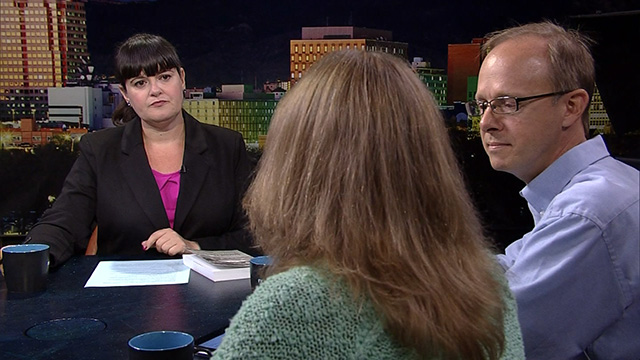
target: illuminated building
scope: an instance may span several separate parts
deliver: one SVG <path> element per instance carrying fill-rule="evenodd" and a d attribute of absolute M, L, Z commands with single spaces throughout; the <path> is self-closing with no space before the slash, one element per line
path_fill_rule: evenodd
<path fill-rule="evenodd" d="M 190 92 L 191 98 L 185 99 L 183 103 L 183 109 L 200 121 L 204 123 L 212 124 L 238 131 L 243 137 L 246 144 L 258 144 L 261 136 L 266 135 L 273 114 L 277 104 L 273 94 L 253 92 L 253 85 L 222 85 L 222 91 L 216 94 L 217 98 L 205 98 L 200 92 Z"/>
<path fill-rule="evenodd" d="M 589 130 L 598 133 L 611 133 L 612 131 L 610 120 L 601 97 L 600 92 L 596 85 L 592 96 L 591 101 L 589 108 Z"/>
<path fill-rule="evenodd" d="M 88 132 L 86 128 L 71 128 L 67 129 L 59 128 L 42 128 L 31 118 L 25 118 L 20 120 L 20 128 L 0 128 L 0 147 L 3 149 L 26 148 L 30 148 L 34 146 L 42 146 L 52 141 L 57 137 L 61 140 L 68 141 L 71 146 L 71 150 L 73 150 L 73 143 L 79 141 L 80 137 Z"/>
<path fill-rule="evenodd" d="M 86 16 L 83 1 L 39 0 L 0 0 L 0 120 L 18 120 L 22 118 L 43 119 L 47 118 L 47 87 L 64 87 L 89 60 L 86 32 Z"/>
<path fill-rule="evenodd" d="M 418 75 L 421 81 L 427 86 L 434 96 L 436 101 L 439 106 L 445 106 L 447 103 L 447 75 L 445 74 L 443 69 L 432 68 L 430 62 L 424 62 L 422 58 L 416 56 L 411 64 L 413 69 Z"/>
<path fill-rule="evenodd" d="M 345 49 L 359 49 L 369 51 L 379 51 L 394 54 L 407 60 L 408 44 L 406 43 L 392 41 L 392 31 L 371 29 L 348 26 L 342 27 L 302 27 L 302 40 L 290 40 L 290 80 L 292 86 L 301 78 L 306 70 L 315 62 L 327 53 L 334 51 Z"/>
<path fill-rule="evenodd" d="M 448 104 L 453 104 L 456 102 L 466 102 L 475 97 L 475 89 L 468 89 L 469 77 L 477 77 L 480 67 L 481 60 L 480 57 L 480 48 L 484 39 L 478 38 L 474 38 L 471 43 L 465 44 L 448 44 L 447 95 L 447 100 Z"/>
<path fill-rule="evenodd" d="M 195 93 L 190 94 L 196 96 L 192 98 L 188 98 L 183 101 L 183 109 L 198 120 L 203 123 L 215 125 L 220 125 L 219 120 L 219 100 L 215 98 L 204 98 Z"/>

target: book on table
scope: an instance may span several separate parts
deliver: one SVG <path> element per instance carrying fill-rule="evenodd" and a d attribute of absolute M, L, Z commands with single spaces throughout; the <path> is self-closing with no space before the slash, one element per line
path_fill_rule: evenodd
<path fill-rule="evenodd" d="M 188 267 L 213 281 L 222 281 L 242 279 L 246 279 L 250 278 L 250 270 L 249 263 L 251 256 L 238 250 L 199 250 L 197 251 L 191 251 L 192 253 L 183 255 L 183 263 Z"/>

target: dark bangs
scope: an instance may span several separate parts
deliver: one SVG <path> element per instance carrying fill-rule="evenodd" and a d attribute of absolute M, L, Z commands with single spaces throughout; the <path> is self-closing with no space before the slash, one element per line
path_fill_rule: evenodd
<path fill-rule="evenodd" d="M 116 55 L 116 72 L 115 76 L 121 85 L 125 86 L 126 80 L 139 76 L 142 71 L 148 76 L 152 76 L 158 73 L 175 68 L 180 70 L 181 64 L 175 49 L 170 43 L 160 36 L 148 34 L 138 34 L 133 36 L 121 45 Z"/>

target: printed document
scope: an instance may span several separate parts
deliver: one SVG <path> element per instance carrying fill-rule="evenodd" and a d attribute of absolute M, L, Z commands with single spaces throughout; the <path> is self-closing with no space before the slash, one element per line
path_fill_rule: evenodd
<path fill-rule="evenodd" d="M 184 265 L 181 259 L 172 259 L 168 260 L 147 260 L 125 261 L 100 261 L 84 287 L 109 287 L 132 286 L 160 285 L 177 284 L 185 284 L 189 282 L 190 268 Z"/>

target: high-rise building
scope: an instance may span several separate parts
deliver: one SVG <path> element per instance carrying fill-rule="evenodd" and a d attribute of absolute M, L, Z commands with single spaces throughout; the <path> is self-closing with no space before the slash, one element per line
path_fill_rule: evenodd
<path fill-rule="evenodd" d="M 600 92 L 596 85 L 593 93 L 588 111 L 589 111 L 589 130 L 598 133 L 608 133 L 612 132 L 611 124 L 606 110 L 604 106 Z"/>
<path fill-rule="evenodd" d="M 205 98 L 196 93 L 194 97 L 184 99 L 182 108 L 198 120 L 203 123 L 215 125 L 220 125 L 219 110 L 219 99 L 215 98 Z"/>
<path fill-rule="evenodd" d="M 261 136 L 266 136 L 271 119 L 277 104 L 273 93 L 255 93 L 252 85 L 235 84 L 221 85 L 222 91 L 217 93 L 215 98 L 206 98 L 197 92 L 191 92 L 189 97 L 183 103 L 183 109 L 202 122 L 222 126 L 240 132 L 247 144 L 258 144 Z"/>
<path fill-rule="evenodd" d="M 380 51 L 390 53 L 408 59 L 408 44 L 406 43 L 392 41 L 392 31 L 371 29 L 348 26 L 341 27 L 302 27 L 302 39 L 290 41 L 290 78 L 292 86 L 300 79 L 308 68 L 328 52 L 345 49 L 360 49 L 370 51 Z"/>
<path fill-rule="evenodd" d="M 464 102 L 468 101 L 475 96 L 475 88 L 472 92 L 468 87 L 468 77 L 477 77 L 480 67 L 481 60 L 480 57 L 481 46 L 484 40 L 481 38 L 474 38 L 471 43 L 465 44 L 448 44 L 448 66 L 447 73 L 448 77 L 447 90 L 447 101 L 450 105 L 456 102 Z"/>
<path fill-rule="evenodd" d="M 430 62 L 425 61 L 420 57 L 415 57 L 411 64 L 412 68 L 418 75 L 420 79 L 429 89 L 432 93 L 436 101 L 439 106 L 445 106 L 447 103 L 447 76 L 444 71 L 444 69 L 432 68 Z"/>
<path fill-rule="evenodd" d="M 0 121 L 17 120 L 22 118 L 43 119 L 47 118 L 47 87 L 62 87 L 79 74 L 89 61 L 86 31 L 86 15 L 84 7 L 85 0 L 74 1 L 66 0 L 0 0 Z"/>

